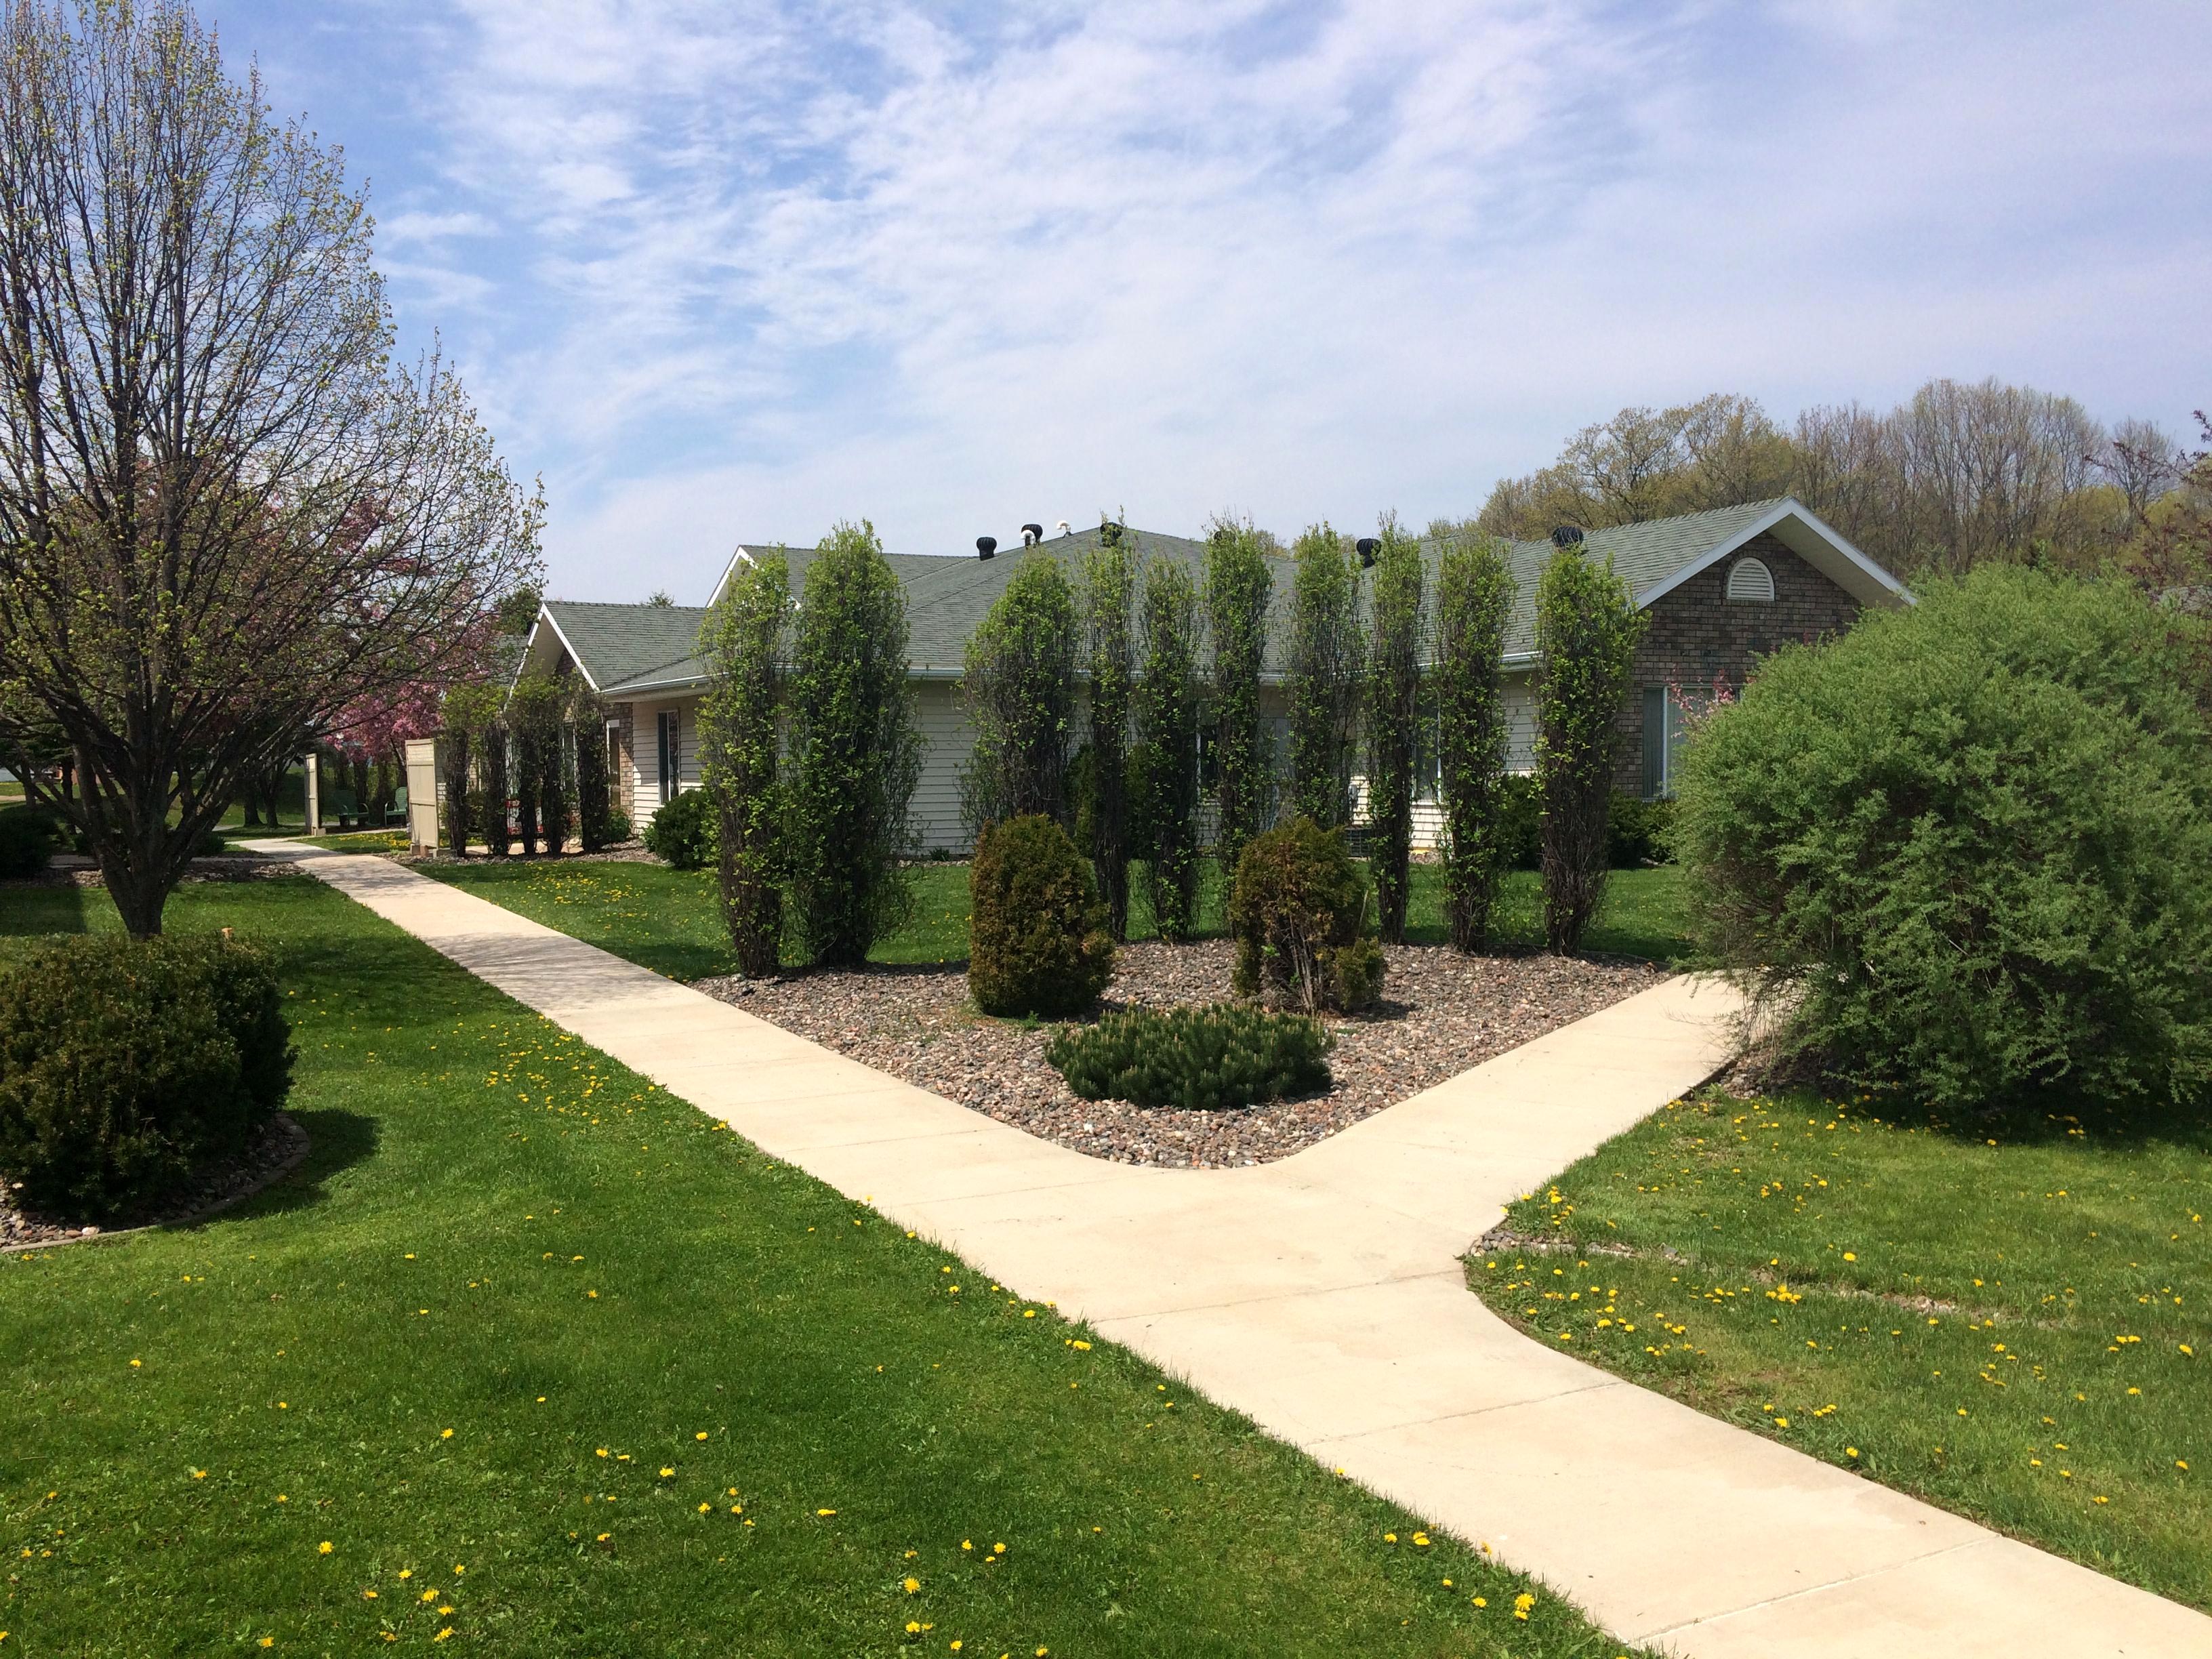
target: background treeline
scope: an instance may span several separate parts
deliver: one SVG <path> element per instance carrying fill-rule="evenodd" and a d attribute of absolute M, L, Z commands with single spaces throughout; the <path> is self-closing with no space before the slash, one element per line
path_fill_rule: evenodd
<path fill-rule="evenodd" d="M 1718 393 L 1672 409 L 1629 408 L 1575 434 L 1553 465 L 1497 483 L 1475 523 L 1492 534 L 1534 540 L 1565 523 L 1595 529 L 1793 494 L 1885 567 L 1906 578 L 1964 572 L 1984 562 L 2034 562 L 2077 570 L 2131 559 L 2166 517 L 2208 511 L 2201 491 L 2184 487 L 2192 459 L 2173 436 L 2149 420 L 2129 419 L 2106 428 L 2075 399 L 1990 380 L 1974 385 L 1936 379 L 1887 413 L 1855 404 L 1808 407 L 1785 427 L 1750 398 Z"/>

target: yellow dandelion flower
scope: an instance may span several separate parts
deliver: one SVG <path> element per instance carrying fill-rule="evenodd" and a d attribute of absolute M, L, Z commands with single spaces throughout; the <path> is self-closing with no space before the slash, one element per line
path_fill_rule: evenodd
<path fill-rule="evenodd" d="M 1527 1620 L 1536 1599 L 1530 1594 L 1525 1592 L 1516 1596 L 1514 1607 L 1514 1617 L 1517 1620 Z"/>
<path fill-rule="evenodd" d="M 906 1593 L 911 1595 L 918 1592 L 921 1587 L 920 1581 L 916 1578 L 910 1576 L 902 1580 L 902 1587 Z"/>
<path fill-rule="evenodd" d="M 332 1553 L 334 1546 L 330 1540 L 325 1540 L 319 1543 L 318 1547 L 318 1554 L 327 1555 Z"/>

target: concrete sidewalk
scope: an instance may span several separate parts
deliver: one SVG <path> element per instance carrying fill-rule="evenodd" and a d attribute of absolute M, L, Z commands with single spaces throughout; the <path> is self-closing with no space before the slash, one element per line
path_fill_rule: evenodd
<path fill-rule="evenodd" d="M 2212 1656 L 2212 1620 L 1614 1379 L 1520 1336 L 1466 1289 L 1459 1257 L 1516 1196 L 1705 1078 L 1724 1058 L 1719 1026 L 1733 1006 L 1720 989 L 1678 978 L 1485 1064 L 1290 1158 L 1252 1170 L 1172 1172 L 1101 1162 L 1050 1144 L 884 1075 L 605 952 L 380 858 L 315 853 L 273 842 L 333 886 L 781 1158 L 951 1249 L 1028 1298 L 1052 1301 L 1334 1467 L 1542 1578 L 1622 1638 L 1706 1659 L 1930 1659 Z"/>

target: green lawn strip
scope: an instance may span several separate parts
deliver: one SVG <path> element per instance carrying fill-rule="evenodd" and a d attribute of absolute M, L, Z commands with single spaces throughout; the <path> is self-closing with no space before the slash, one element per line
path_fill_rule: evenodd
<path fill-rule="evenodd" d="M 655 863 L 561 860 L 424 863 L 422 872 L 671 977 L 688 981 L 733 971 L 711 872 L 679 872 Z M 1668 960 L 1687 954 L 1674 868 L 1613 872 L 1601 915 L 1586 944 L 1593 951 Z M 878 947 L 871 959 L 887 964 L 961 963 L 967 957 L 968 882 L 965 865 L 927 864 L 916 866 L 916 915 L 906 928 Z M 1534 872 L 1514 872 L 1506 881 L 1497 929 L 1500 949 L 1531 949 L 1540 941 L 1540 889 Z M 1409 910 L 1409 939 L 1417 943 L 1445 943 L 1441 873 L 1437 866 L 1415 866 Z M 1208 864 L 1201 915 L 1206 933 L 1220 934 L 1222 909 L 1218 870 Z M 1140 879 L 1133 884 L 1132 938 L 1156 936 Z"/>
<path fill-rule="evenodd" d="M 1417 1522 L 1116 1349 L 1030 1303 L 726 1131 L 328 890 L 301 878 L 182 889 L 168 911 L 174 930 L 231 927 L 280 953 L 301 1060 L 292 1110 L 314 1138 L 312 1160 L 295 1180 L 206 1225 L 0 1259 L 0 1547 L 7 1556 L 0 1619 L 13 1653 L 368 1651 L 452 1638 L 455 1651 L 589 1654 L 1618 1654 L 1568 1606 L 1448 1539 L 1416 1544 Z"/>
<path fill-rule="evenodd" d="M 1469 1283 L 1488 1304 L 1540 1340 L 1712 1413 L 2181 1601 L 2212 1608 L 2212 1129 L 2039 1117 L 1952 1127 L 1802 1093 L 1749 1102 L 1712 1090 L 1661 1111 L 1512 1206 L 1508 1225 L 1553 1248 L 1503 1249 L 1470 1258 Z"/>

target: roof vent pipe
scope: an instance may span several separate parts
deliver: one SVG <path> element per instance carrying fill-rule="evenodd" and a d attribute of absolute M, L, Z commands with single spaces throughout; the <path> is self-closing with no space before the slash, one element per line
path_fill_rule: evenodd
<path fill-rule="evenodd" d="M 1584 532 L 1581 528 L 1572 526 L 1560 526 L 1552 531 L 1550 538 L 1555 547 L 1563 550 L 1581 544 L 1584 538 Z"/>
<path fill-rule="evenodd" d="M 1380 543 L 1376 538 L 1362 538 L 1356 542 L 1355 546 L 1363 568 L 1371 568 L 1375 563 Z"/>
<path fill-rule="evenodd" d="M 998 544 L 995 538 L 988 535 L 976 538 L 975 545 L 979 560 L 988 561 L 994 557 Z"/>
<path fill-rule="evenodd" d="M 1022 527 L 1024 546 L 1032 546 L 1042 539 L 1043 527 L 1040 523 L 1026 523 Z"/>

